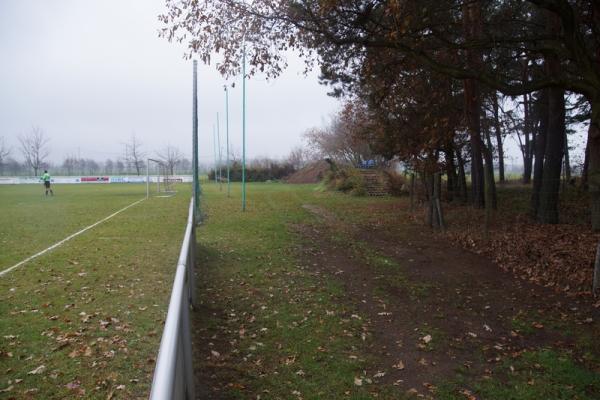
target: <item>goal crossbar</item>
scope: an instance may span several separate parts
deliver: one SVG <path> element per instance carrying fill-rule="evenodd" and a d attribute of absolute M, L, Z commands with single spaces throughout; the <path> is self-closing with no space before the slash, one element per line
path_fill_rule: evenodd
<path fill-rule="evenodd" d="M 165 192 L 169 193 L 173 192 L 170 190 L 171 180 L 169 177 L 169 170 L 167 165 L 164 161 L 151 158 L 147 158 L 146 179 L 146 197 L 148 198 L 150 195 L 150 186 L 151 182 L 150 175 L 150 163 L 156 163 L 159 168 L 157 175 L 156 184 L 156 188 L 157 192 L 161 192 L 160 184 L 161 182 L 161 167 L 164 172 L 163 183 L 165 186 Z"/>

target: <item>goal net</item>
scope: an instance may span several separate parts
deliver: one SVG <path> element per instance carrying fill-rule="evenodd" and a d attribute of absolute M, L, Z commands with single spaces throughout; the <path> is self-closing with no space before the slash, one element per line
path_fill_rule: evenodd
<path fill-rule="evenodd" d="M 171 170 L 165 162 L 158 160 L 149 158 L 147 161 L 147 198 L 150 194 L 168 196 L 175 194 L 173 177 Z"/>

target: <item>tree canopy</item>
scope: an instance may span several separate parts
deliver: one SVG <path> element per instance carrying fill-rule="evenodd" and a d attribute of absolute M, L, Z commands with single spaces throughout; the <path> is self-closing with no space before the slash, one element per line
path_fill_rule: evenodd
<path fill-rule="evenodd" d="M 484 181 L 494 182 L 493 172 L 485 176 L 484 169 L 492 171 L 493 157 L 488 124 L 485 119 L 485 99 L 496 98 L 496 91 L 512 96 L 524 95 L 527 116 L 524 157 L 528 166 L 533 163 L 534 149 L 539 173 L 533 177 L 544 184 L 538 217 L 541 222 L 557 222 L 556 209 L 562 158 L 565 153 L 565 94 L 574 93 L 585 99 L 579 107 L 589 109 L 589 126 L 587 175 L 592 202 L 592 224 L 600 230 L 600 2 L 591 0 L 419 0 L 362 0 L 349 2 L 340 0 L 255 0 L 247 3 L 242 0 L 167 0 L 167 12 L 159 18 L 164 24 L 161 35 L 169 40 L 188 43 L 188 56 L 197 55 L 206 63 L 214 62 L 222 75 L 229 76 L 240 73 L 242 53 L 247 54 L 250 75 L 260 72 L 271 78 L 277 77 L 287 65 L 286 55 L 289 50 L 297 51 L 306 61 L 307 68 L 320 67 L 322 81 L 332 87 L 332 94 L 356 100 L 366 106 L 370 130 L 363 133 L 372 149 L 387 157 L 440 162 L 439 152 L 447 153 L 445 158 L 459 157 L 455 150 L 466 144 L 470 161 L 473 205 L 484 206 Z M 497 101 L 491 101 L 493 123 L 499 131 Z M 533 117 L 542 122 L 534 125 Z M 534 110 L 547 110 L 540 114 Z"/>

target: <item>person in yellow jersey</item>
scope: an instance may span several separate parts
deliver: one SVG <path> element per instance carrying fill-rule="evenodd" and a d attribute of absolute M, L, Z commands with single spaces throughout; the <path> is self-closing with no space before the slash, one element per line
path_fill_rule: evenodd
<path fill-rule="evenodd" d="M 44 184 L 45 190 L 45 195 L 47 196 L 49 191 L 52 196 L 53 196 L 53 191 L 51 188 L 51 179 L 50 175 L 47 170 L 44 170 L 44 174 L 41 176 L 40 180 L 42 180 Z"/>

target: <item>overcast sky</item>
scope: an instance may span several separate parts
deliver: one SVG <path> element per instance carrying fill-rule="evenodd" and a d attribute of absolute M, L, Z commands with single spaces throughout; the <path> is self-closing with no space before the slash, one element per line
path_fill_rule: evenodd
<path fill-rule="evenodd" d="M 191 158 L 192 62 L 183 58 L 185 48 L 158 37 L 159 22 L 157 16 L 164 12 L 163 0 L 0 0 L 0 134 L 12 148 L 12 156 L 21 159 L 17 137 L 37 126 L 50 138 L 50 161 L 58 163 L 71 154 L 100 161 L 122 157 L 125 145 L 134 133 L 142 143 L 144 151 L 150 156 L 172 144 Z M 290 67 L 278 80 L 267 82 L 260 76 L 252 78 L 247 85 L 247 153 L 249 157 L 265 156 L 282 158 L 295 146 L 301 144 L 301 134 L 313 126 L 322 126 L 339 108 L 338 101 L 327 96 L 327 88 L 318 84 L 316 72 L 306 77 L 302 74 L 304 63 L 300 60 L 290 60 Z M 223 80 L 212 66 L 199 66 L 199 101 L 200 161 L 207 164 L 213 161 L 213 127 L 216 123 L 216 113 L 220 112 L 221 144 L 225 148 L 225 133 Z M 230 89 L 230 139 L 232 151 L 241 154 L 241 85 L 238 77 L 234 90 Z M 522 164 L 515 138 L 506 138 L 507 164 Z M 582 158 L 585 131 L 571 138 L 573 162 Z"/>
<path fill-rule="evenodd" d="M 17 137 L 38 125 L 50 139 L 50 161 L 60 163 L 66 155 L 73 154 L 102 161 L 108 158 L 115 159 L 124 154 L 124 146 L 133 133 L 143 143 L 143 150 L 152 155 L 167 145 L 175 146 L 191 156 L 192 62 L 183 59 L 184 48 L 158 37 L 159 22 L 156 17 L 164 11 L 163 0 L 0 0 L 0 134 L 12 147 L 12 156 L 21 160 Z M 309 128 L 322 125 L 338 108 L 338 101 L 326 96 L 327 88 L 318 84 L 316 73 L 304 78 L 302 61 L 292 60 L 290 69 L 277 80 L 270 82 L 259 76 L 247 82 L 247 151 L 249 157 L 263 156 L 280 157 L 286 155 L 292 147 L 301 143 L 301 134 Z M 211 162 L 213 157 L 213 128 L 219 111 L 223 149 L 225 132 L 223 80 L 212 67 L 199 66 L 199 102 L 200 162 Z M 239 154 L 241 150 L 241 86 L 239 78 L 234 89 L 230 89 L 230 140 L 232 148 Z"/>

